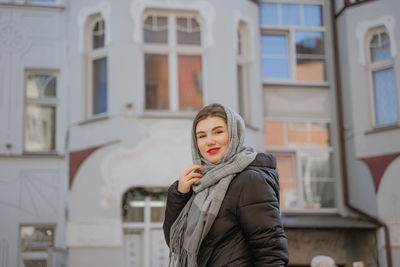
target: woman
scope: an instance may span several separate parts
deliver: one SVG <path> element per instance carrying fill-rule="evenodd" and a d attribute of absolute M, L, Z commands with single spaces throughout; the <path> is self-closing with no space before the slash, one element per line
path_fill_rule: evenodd
<path fill-rule="evenodd" d="M 285 266 L 288 261 L 287 241 L 280 221 L 278 176 L 275 170 L 276 160 L 270 155 L 261 153 L 257 154 L 255 150 L 243 146 L 244 140 L 244 123 L 240 116 L 227 107 L 217 104 L 213 104 L 203 108 L 194 119 L 192 131 L 192 154 L 194 165 L 190 165 L 181 172 L 179 180 L 172 184 L 168 191 L 166 214 L 163 227 L 166 241 L 170 248 L 170 266 L 188 267 L 197 266 Z"/>

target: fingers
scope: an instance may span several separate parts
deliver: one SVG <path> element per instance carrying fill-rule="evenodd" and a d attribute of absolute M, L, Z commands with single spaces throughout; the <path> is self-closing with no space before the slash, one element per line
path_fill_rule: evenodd
<path fill-rule="evenodd" d="M 181 173 L 181 176 L 186 176 L 190 173 L 203 167 L 202 165 L 190 165 L 184 169 Z"/>

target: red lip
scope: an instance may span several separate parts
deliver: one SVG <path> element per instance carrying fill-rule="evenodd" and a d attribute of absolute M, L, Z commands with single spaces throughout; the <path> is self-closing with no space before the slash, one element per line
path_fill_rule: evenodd
<path fill-rule="evenodd" d="M 210 148 L 212 149 L 207 150 L 207 153 L 212 154 L 212 155 L 217 153 L 218 152 L 220 148 L 218 147 L 213 147 L 215 148 Z"/>

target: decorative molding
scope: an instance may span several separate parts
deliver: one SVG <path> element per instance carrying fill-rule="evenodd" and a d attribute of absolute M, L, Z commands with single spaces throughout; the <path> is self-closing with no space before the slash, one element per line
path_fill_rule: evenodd
<path fill-rule="evenodd" d="M 400 154 L 400 153 L 394 153 L 396 154 L 382 155 L 373 157 L 363 158 L 359 159 L 362 161 L 367 165 L 370 171 L 375 187 L 375 191 L 377 194 L 379 187 L 382 178 L 385 171 L 392 161 L 396 159 Z"/>
<path fill-rule="evenodd" d="M 5 23 L 0 26 L 0 47 L 1 47 L 0 51 L 3 50 L 7 52 L 12 53 L 18 52 L 24 48 L 27 42 L 26 40 L 26 36 L 23 30 L 15 24 L 11 23 Z"/>
<path fill-rule="evenodd" d="M 57 215 L 58 186 L 58 171 L 49 169 L 22 169 L 16 179 L 0 179 L 0 185 L 12 187 L 18 186 L 18 195 L 14 199 L 10 199 L 5 196 L 0 196 L 0 205 L 9 206 L 34 216 L 38 218 Z"/>
<path fill-rule="evenodd" d="M 389 15 L 385 15 L 375 20 L 367 21 L 362 22 L 357 25 L 355 30 L 358 41 L 359 47 L 358 61 L 360 65 L 364 66 L 366 63 L 366 54 L 365 50 L 366 46 L 366 36 L 370 30 L 377 27 L 384 26 L 387 30 L 390 37 L 391 53 L 394 58 L 397 54 L 396 41 L 395 34 L 395 20 L 393 16 Z"/>
<path fill-rule="evenodd" d="M 100 204 L 103 208 L 121 208 L 122 196 L 126 190 L 132 187 L 168 187 L 175 180 L 179 173 L 183 168 L 191 163 L 190 140 L 190 136 L 186 133 L 190 132 L 190 122 L 161 121 L 149 126 L 148 131 L 148 136 L 132 148 L 127 148 L 119 146 L 104 157 L 100 165 L 104 185 L 101 189 L 101 193 L 103 197 Z"/>
<path fill-rule="evenodd" d="M 142 42 L 142 20 L 143 14 L 146 9 L 164 10 L 177 11 L 191 11 L 198 12 L 202 18 L 204 23 L 204 32 L 203 36 L 205 37 L 204 44 L 205 47 L 210 47 L 214 44 L 213 31 L 213 27 L 215 20 L 215 8 L 208 2 L 204 1 L 200 1 L 185 3 L 175 0 L 168 0 L 164 2 L 143 0 L 132 0 L 130 7 L 130 12 L 133 22 L 133 30 L 132 37 L 134 42 L 141 44 Z"/>
<path fill-rule="evenodd" d="M 108 2 L 103 2 L 98 5 L 93 7 L 86 7 L 81 9 L 78 13 L 78 19 L 77 23 L 79 28 L 78 49 L 80 53 L 84 53 L 85 43 L 85 26 L 89 17 L 96 14 L 101 14 L 104 20 L 105 24 L 105 46 L 109 45 L 111 42 L 110 26 L 111 18 L 110 20 L 111 14 L 111 4 Z"/>
<path fill-rule="evenodd" d="M 67 224 L 67 245 L 69 248 L 74 247 L 118 247 L 122 246 L 122 228 L 121 221 L 117 220 L 111 220 L 107 221 L 101 220 L 97 221 L 69 221 Z"/>
<path fill-rule="evenodd" d="M 255 52 L 254 41 L 256 36 L 255 33 L 255 29 L 259 29 L 251 18 L 244 15 L 240 10 L 236 9 L 234 9 L 232 14 L 233 22 L 233 40 L 232 44 L 235 52 L 237 53 L 238 51 L 238 38 L 237 31 L 239 24 L 241 21 L 247 24 L 249 31 L 249 39 L 248 39 L 250 47 L 250 53 L 249 57 L 252 62 L 255 61 Z"/>

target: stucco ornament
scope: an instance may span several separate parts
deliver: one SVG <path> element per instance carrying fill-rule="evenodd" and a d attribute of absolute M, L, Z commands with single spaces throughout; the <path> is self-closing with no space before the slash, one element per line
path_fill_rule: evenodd
<path fill-rule="evenodd" d="M 22 30 L 20 28 L 13 24 L 5 24 L 1 26 L 0 27 L 0 44 L 1 48 L 8 52 L 16 52 L 20 50 L 24 47 L 25 41 L 25 35 Z"/>
<path fill-rule="evenodd" d="M 387 32 L 390 37 L 391 53 L 392 57 L 395 57 L 397 53 L 396 43 L 394 42 L 395 38 L 395 30 L 394 32 L 395 24 L 395 20 L 393 16 L 389 15 L 385 15 L 375 20 L 363 21 L 356 26 L 356 34 L 358 41 L 359 47 L 358 52 L 359 50 L 358 60 L 359 64 L 364 66 L 366 63 L 366 51 L 365 53 L 366 44 L 365 42 L 368 31 L 375 28 L 383 26 L 386 28 Z"/>
<path fill-rule="evenodd" d="M 167 122 L 158 122 L 151 125 L 147 128 L 147 136 L 132 148 L 129 148 L 119 145 L 103 159 L 101 173 L 104 182 L 101 191 L 103 198 L 100 204 L 103 208 L 107 208 L 112 207 L 117 208 L 121 207 L 122 195 L 129 189 L 133 187 L 162 187 L 167 188 L 171 183 L 177 179 L 181 170 L 191 163 L 190 138 L 190 133 L 191 121 L 169 121 Z"/>

